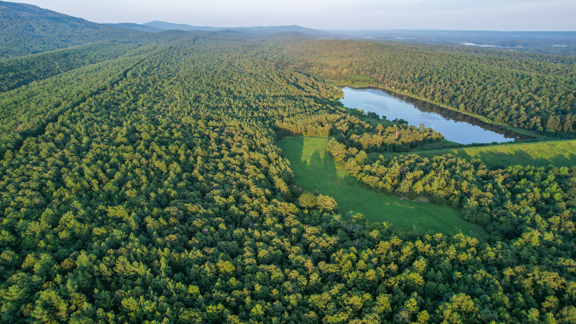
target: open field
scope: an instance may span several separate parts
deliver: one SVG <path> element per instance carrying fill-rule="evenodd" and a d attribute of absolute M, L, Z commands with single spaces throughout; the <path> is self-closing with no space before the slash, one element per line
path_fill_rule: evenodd
<path fill-rule="evenodd" d="M 289 159 L 295 175 L 296 182 L 306 191 L 312 192 L 317 190 L 321 193 L 335 198 L 339 206 L 338 211 L 343 215 L 351 211 L 363 213 L 367 219 L 377 222 L 386 222 L 391 225 L 423 231 L 439 232 L 451 235 L 461 232 L 468 234 L 474 234 L 484 238 L 487 234 L 483 228 L 475 224 L 470 223 L 458 217 L 459 211 L 450 207 L 431 204 L 425 202 L 405 200 L 375 192 L 361 186 L 356 179 L 349 175 L 340 163 L 336 163 L 326 149 L 328 138 L 293 136 L 280 141 L 280 146 L 283 151 L 283 156 Z"/>
<path fill-rule="evenodd" d="M 552 166 L 557 167 L 576 165 L 576 140 L 566 140 L 562 141 L 550 141 L 533 143 L 505 144 L 476 147 L 453 148 L 436 150 L 416 151 L 401 153 L 399 154 L 417 154 L 421 156 L 430 158 L 434 156 L 449 154 L 456 155 L 468 159 L 479 159 L 490 168 L 499 167 L 505 167 L 515 165 L 530 165 L 538 167 Z M 369 158 L 377 159 L 380 153 L 370 153 Z M 383 156 L 388 156 L 399 153 L 387 153 Z"/>

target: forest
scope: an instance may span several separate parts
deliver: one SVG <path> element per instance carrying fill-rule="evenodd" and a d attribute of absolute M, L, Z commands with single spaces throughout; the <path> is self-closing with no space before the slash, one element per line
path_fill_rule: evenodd
<path fill-rule="evenodd" d="M 345 108 L 340 102 L 338 84 L 371 85 L 396 90 L 513 127 L 526 129 L 550 138 L 572 138 L 576 128 L 575 69 L 568 59 L 548 54 L 512 53 L 490 55 L 441 47 L 342 40 L 312 40 L 291 35 L 244 37 L 222 33 L 169 33 L 118 39 L 0 60 L 0 293 L 0 321 L 7 323 L 45 322 L 108 323 L 576 323 L 576 166 L 491 165 L 449 153 L 426 157 L 411 152 L 444 141 L 443 135 L 430 128 L 410 126 L 402 121 L 378 121 L 372 116 Z M 321 192 L 303 190 L 279 144 L 282 139 L 297 136 L 328 137 L 328 153 L 365 188 L 385 195 L 410 199 L 424 198 L 431 204 L 452 208 L 462 219 L 486 230 L 483 236 L 410 230 L 390 222 L 374 222 L 367 214 L 342 212 L 337 200 Z"/>
<path fill-rule="evenodd" d="M 417 47 L 366 42 L 325 40 L 304 42 L 277 47 L 275 57 L 283 66 L 343 85 L 370 86 L 399 92 L 456 110 L 483 117 L 492 122 L 530 130 L 573 134 L 576 118 L 573 110 L 576 105 L 574 90 L 576 71 L 573 59 L 542 54 L 475 55 L 444 50 L 431 50 L 426 47 Z"/>

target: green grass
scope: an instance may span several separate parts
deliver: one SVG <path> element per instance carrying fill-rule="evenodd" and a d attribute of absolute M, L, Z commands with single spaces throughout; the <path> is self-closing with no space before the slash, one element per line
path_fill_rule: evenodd
<path fill-rule="evenodd" d="M 525 166 L 530 165 L 538 167 L 552 166 L 559 167 L 565 166 L 568 167 L 576 165 L 576 140 L 565 140 L 561 141 L 551 141 L 532 143 L 489 145 L 491 146 L 457 148 L 420 151 L 414 151 L 400 154 L 417 154 L 421 156 L 430 158 L 438 155 L 451 154 L 468 159 L 479 159 L 490 168 L 502 166 L 523 165 Z M 380 154 L 376 153 L 370 153 L 369 158 L 377 159 Z M 390 156 L 390 153 L 386 153 L 385 156 Z"/>
<path fill-rule="evenodd" d="M 459 211 L 449 207 L 417 201 L 404 200 L 375 192 L 361 186 L 357 180 L 348 174 L 341 163 L 336 163 L 326 149 L 328 138 L 293 136 L 282 140 L 279 144 L 283 151 L 283 156 L 289 160 L 294 171 L 296 183 L 306 191 L 313 192 L 317 190 L 321 193 L 335 198 L 339 206 L 337 211 L 344 215 L 350 212 L 361 212 L 368 220 L 376 222 L 385 222 L 391 225 L 422 231 L 438 232 L 450 235 L 462 232 L 463 233 L 480 237 L 486 237 L 488 233 L 481 227 L 459 218 Z"/>

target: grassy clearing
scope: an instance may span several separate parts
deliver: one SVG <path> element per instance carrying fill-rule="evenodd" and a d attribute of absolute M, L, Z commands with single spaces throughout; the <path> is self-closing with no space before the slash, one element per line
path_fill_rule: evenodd
<path fill-rule="evenodd" d="M 538 167 L 551 166 L 559 167 L 576 165 L 576 140 L 566 140 L 564 141 L 551 141 L 532 143 L 510 144 L 505 144 L 477 147 L 470 147 L 420 151 L 414 151 L 400 154 L 417 154 L 423 157 L 431 157 L 450 153 L 468 159 L 479 159 L 489 167 L 493 168 L 503 166 L 505 167 L 515 165 L 530 165 Z M 377 158 L 381 154 L 368 154 L 372 158 Z M 385 156 L 389 156 L 393 154 L 386 153 Z"/>
<path fill-rule="evenodd" d="M 367 219 L 377 222 L 386 222 L 391 225 L 423 231 L 441 232 L 450 235 L 458 233 L 472 234 L 481 237 L 486 237 L 487 233 L 482 227 L 465 221 L 458 216 L 459 211 L 446 206 L 435 205 L 424 202 L 404 200 L 375 192 L 361 186 L 356 179 L 347 174 L 342 164 L 336 163 L 326 149 L 328 138 L 294 136 L 281 140 L 280 145 L 283 151 L 283 156 L 289 159 L 295 175 L 296 182 L 306 191 L 312 192 L 318 189 L 320 193 L 334 197 L 339 205 L 338 211 L 342 214 L 350 212 L 359 212 L 365 215 Z"/>

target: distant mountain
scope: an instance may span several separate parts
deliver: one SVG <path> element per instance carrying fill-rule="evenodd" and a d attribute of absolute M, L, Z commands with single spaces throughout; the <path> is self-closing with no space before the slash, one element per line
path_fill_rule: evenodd
<path fill-rule="evenodd" d="M 342 36 L 337 34 L 327 32 L 295 25 L 290 26 L 269 26 L 261 27 L 263 26 L 251 27 L 240 27 L 235 29 L 248 32 L 264 35 L 269 35 L 283 33 L 299 33 L 312 36 L 319 38 L 331 38 L 329 39 L 338 38 L 342 38 Z"/>
<path fill-rule="evenodd" d="M 25 55 L 58 49 L 73 46 L 109 40 L 120 40 L 132 37 L 142 32 L 116 28 L 90 22 L 83 19 L 69 16 L 32 5 L 0 1 L 0 58 Z"/>
<path fill-rule="evenodd" d="M 292 31 L 288 32 L 283 32 L 269 35 L 265 35 L 266 39 L 275 41 L 284 40 L 305 39 L 317 39 L 319 38 L 312 35 L 304 33 Z"/>
<path fill-rule="evenodd" d="M 101 42 L 130 42 L 134 41 L 143 42 L 154 42 L 167 39 L 189 37 L 184 35 L 166 31 L 181 31 L 201 33 L 205 32 L 218 34 L 214 36 L 253 38 L 254 37 L 266 37 L 279 34 L 281 38 L 344 38 L 344 36 L 299 26 L 268 26 L 246 27 L 219 27 L 195 26 L 158 21 L 154 21 L 144 24 L 125 23 L 115 24 L 99 24 L 38 7 L 33 5 L 0 1 L 0 59 L 17 56 L 21 56 L 65 48 L 72 46 Z"/>
<path fill-rule="evenodd" d="M 203 26 L 193 26 L 185 24 L 177 24 L 159 21 L 154 21 L 143 24 L 143 25 L 163 30 L 171 30 L 194 31 L 217 31 L 226 29 L 228 28 L 223 28 Z"/>
<path fill-rule="evenodd" d="M 343 38 L 345 37 L 334 33 L 332 33 L 294 25 L 290 26 L 266 26 L 244 27 L 219 27 L 197 26 L 182 24 L 176 24 L 159 21 L 152 21 L 143 25 L 165 30 L 201 31 L 214 32 L 229 30 L 232 31 L 237 31 L 261 36 L 265 36 L 282 33 L 299 33 L 315 37 L 316 38 L 328 38 L 332 39 L 337 38 Z"/>
<path fill-rule="evenodd" d="M 139 31 L 148 32 L 160 32 L 166 30 L 164 29 L 156 28 L 151 26 L 139 24 L 131 23 L 106 23 L 108 24 L 104 24 L 104 25 L 112 27 L 126 29 Z"/>

